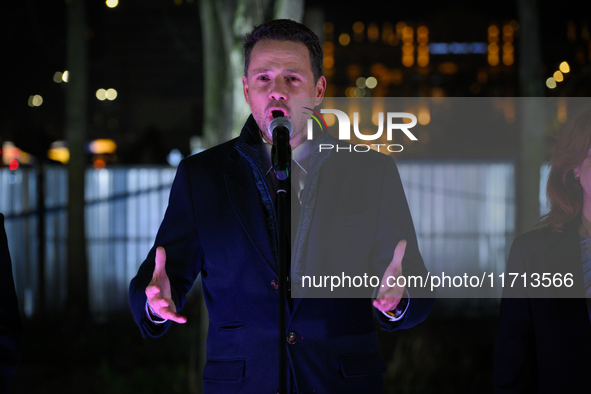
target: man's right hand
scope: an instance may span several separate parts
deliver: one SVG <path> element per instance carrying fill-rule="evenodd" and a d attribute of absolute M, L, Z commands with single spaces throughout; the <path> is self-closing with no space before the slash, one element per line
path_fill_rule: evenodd
<path fill-rule="evenodd" d="M 152 279 L 145 291 L 147 298 L 148 304 L 157 315 L 164 319 L 174 321 L 181 324 L 186 323 L 186 317 L 180 315 L 176 313 L 176 307 L 172 299 L 171 294 L 170 282 L 165 270 L 166 256 L 165 249 L 161 247 L 156 248 L 155 267 Z"/>

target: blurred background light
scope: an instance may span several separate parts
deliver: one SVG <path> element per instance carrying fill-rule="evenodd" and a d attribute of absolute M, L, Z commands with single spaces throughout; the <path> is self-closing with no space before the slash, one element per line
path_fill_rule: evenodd
<path fill-rule="evenodd" d="M 28 105 L 31 107 L 37 107 L 43 104 L 43 98 L 39 95 L 31 95 L 28 100 Z"/>
<path fill-rule="evenodd" d="M 498 36 L 499 34 L 499 29 L 496 25 L 492 24 L 494 25 L 490 25 L 488 29 L 489 38 L 492 37 Z"/>
<path fill-rule="evenodd" d="M 424 125 L 425 125 L 429 124 L 431 119 L 430 112 L 429 108 L 425 106 L 422 106 L 419 110 L 417 119 L 419 124 Z"/>
<path fill-rule="evenodd" d="M 106 90 L 101 88 L 96 91 L 96 96 L 98 100 L 103 101 L 107 98 L 106 94 Z"/>
<path fill-rule="evenodd" d="M 32 156 L 28 153 L 21 150 L 20 148 L 16 147 L 12 141 L 4 141 L 2 144 L 2 161 L 4 165 L 10 165 L 18 167 L 20 163 L 25 164 L 29 164 L 32 160 Z"/>
<path fill-rule="evenodd" d="M 514 58 L 512 54 L 503 54 L 503 64 L 507 66 L 511 66 L 514 62 Z"/>
<path fill-rule="evenodd" d="M 375 88 L 377 85 L 377 80 L 374 76 L 367 78 L 365 82 L 366 86 L 371 89 Z"/>
<path fill-rule="evenodd" d="M 441 74 L 452 75 L 457 73 L 459 69 L 457 64 L 453 62 L 449 61 L 448 62 L 444 62 L 439 64 L 437 69 Z"/>
<path fill-rule="evenodd" d="M 499 58 L 498 54 L 489 53 L 488 56 L 488 61 L 489 65 L 494 66 L 495 66 L 499 64 Z"/>
<path fill-rule="evenodd" d="M 117 92 L 115 89 L 111 88 L 108 88 L 106 92 L 106 98 L 109 100 L 115 100 L 117 97 Z"/>
<path fill-rule="evenodd" d="M 106 154 L 113 153 L 117 150 L 117 145 L 114 140 L 108 139 L 97 139 L 90 142 L 88 146 L 88 152 L 95 154 Z"/>
<path fill-rule="evenodd" d="M 339 43 L 343 46 L 345 46 L 349 44 L 350 42 L 350 36 L 346 33 L 342 33 L 339 37 Z"/>
<path fill-rule="evenodd" d="M 414 58 L 411 53 L 410 55 L 403 55 L 402 60 L 403 65 L 407 67 L 411 67 L 414 63 Z"/>
<path fill-rule="evenodd" d="M 11 159 L 9 162 L 9 169 L 13 171 L 14 171 L 19 168 L 19 163 L 17 159 Z"/>
<path fill-rule="evenodd" d="M 15 159 L 15 158 L 19 157 L 21 150 L 15 146 L 13 142 L 11 141 L 4 141 L 2 144 L 2 150 L 3 154 L 2 157 L 3 163 L 4 165 L 8 165 L 11 159 Z"/>
<path fill-rule="evenodd" d="M 101 89 L 103 88 L 96 90 L 96 96 L 100 101 L 109 100 L 111 101 L 116 99 L 118 95 L 117 91 L 115 89 L 111 88 L 107 89 Z"/>
<path fill-rule="evenodd" d="M 490 54 L 498 54 L 499 50 L 498 44 L 494 43 L 490 43 L 492 44 L 489 44 L 488 49 Z"/>
<path fill-rule="evenodd" d="M 570 72 L 570 68 L 569 64 L 565 61 L 564 61 L 560 64 L 559 68 L 562 73 L 566 73 Z"/>
<path fill-rule="evenodd" d="M 178 149 L 172 149 L 167 156 L 167 160 L 170 166 L 177 167 L 182 159 L 183 159 L 183 155 L 181 153 Z"/>
<path fill-rule="evenodd" d="M 488 44 L 483 42 L 479 42 L 463 43 L 454 42 L 452 43 L 428 43 L 428 52 L 433 55 L 460 54 L 483 54 L 487 53 L 488 49 Z"/>
<path fill-rule="evenodd" d="M 60 140 L 61 141 L 56 141 L 51 144 L 47 154 L 47 157 L 52 160 L 60 162 L 63 164 L 68 164 L 70 156 L 69 150 L 66 146 L 65 142 Z"/>
<path fill-rule="evenodd" d="M 370 23 L 367 30 L 368 40 L 371 42 L 375 42 L 379 40 L 379 30 L 378 26 L 374 23 Z"/>
<path fill-rule="evenodd" d="M 353 24 L 354 37 L 355 41 L 359 42 L 363 41 L 364 36 L 363 35 L 363 31 L 364 33 L 365 26 L 363 22 L 358 21 Z"/>
<path fill-rule="evenodd" d="M 20 153 L 19 157 L 17 159 L 20 163 L 25 164 L 30 164 L 31 162 L 32 156 L 28 153 L 21 150 Z"/>
<path fill-rule="evenodd" d="M 118 0 L 106 0 L 105 4 L 106 2 L 107 7 L 112 8 L 113 8 L 117 7 L 118 3 Z"/>
<path fill-rule="evenodd" d="M 93 161 L 93 167 L 97 170 L 105 169 L 106 163 L 102 158 L 98 158 Z"/>
<path fill-rule="evenodd" d="M 359 21 L 358 21 L 353 24 L 353 31 L 356 33 L 362 33 L 364 29 L 364 23 Z"/>

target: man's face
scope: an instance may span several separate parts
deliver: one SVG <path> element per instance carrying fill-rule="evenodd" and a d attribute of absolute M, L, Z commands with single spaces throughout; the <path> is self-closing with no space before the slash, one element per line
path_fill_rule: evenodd
<path fill-rule="evenodd" d="M 268 131 L 268 126 L 273 118 L 272 111 L 281 110 L 285 117 L 291 120 L 293 128 L 290 143 L 292 147 L 296 147 L 306 139 L 306 122 L 308 117 L 302 113 L 302 108 L 294 108 L 292 113 L 291 99 L 295 97 L 306 97 L 310 98 L 306 106 L 313 107 L 320 104 L 324 95 L 326 87 L 326 79 L 322 76 L 315 82 L 311 66 L 309 49 L 303 44 L 297 42 L 272 40 L 266 39 L 256 43 L 251 53 L 248 75 L 243 76 L 243 88 L 246 100 L 257 123 L 263 133 L 263 137 L 271 143 L 272 137 Z"/>

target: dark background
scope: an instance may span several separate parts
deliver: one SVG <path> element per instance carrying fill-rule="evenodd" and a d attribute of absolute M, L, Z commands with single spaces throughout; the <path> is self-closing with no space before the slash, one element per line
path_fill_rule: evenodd
<path fill-rule="evenodd" d="M 108 9 L 101 1 L 87 2 L 89 57 L 89 140 L 108 137 L 118 143 L 116 155 L 110 158 L 112 164 L 165 164 L 169 150 L 178 149 L 184 155 L 190 154 L 190 138 L 202 135 L 203 107 L 203 80 L 201 32 L 198 1 L 147 0 L 121 1 L 116 9 Z M 122 314 L 102 323 L 84 322 L 66 325 L 60 316 L 44 315 L 25 320 L 25 337 L 22 361 L 14 383 L 13 393 L 72 393 L 191 392 L 200 368 L 195 352 L 196 323 L 175 327 L 164 338 L 143 340 L 129 314 Z M 51 142 L 64 139 L 64 109 L 66 84 L 52 82 L 54 72 L 66 70 L 66 3 L 62 1 L 26 0 L 5 4 L 2 11 L 0 29 L 3 42 L 2 103 L 0 107 L 0 143 L 7 140 L 42 161 Z M 383 355 L 388 362 L 387 387 L 390 393 L 480 393 L 492 391 L 492 355 L 496 323 L 497 301 L 477 303 L 467 310 L 458 310 L 453 301 L 439 300 L 429 320 L 412 330 L 391 335 L 380 333 Z M 488 66 L 486 55 L 432 55 L 427 70 L 400 65 L 400 48 L 363 40 L 340 48 L 335 37 L 335 70 L 328 83 L 333 96 L 344 96 L 346 89 L 355 85 L 348 71 L 353 64 L 367 77 L 376 61 L 403 74 L 402 83 L 389 86 L 385 96 L 431 96 L 436 88 L 447 96 L 521 96 L 517 72 L 520 56 L 517 49 L 513 66 Z M 403 21 L 412 26 L 423 24 L 429 27 L 429 42 L 487 42 L 487 28 L 492 22 L 501 25 L 518 19 L 516 1 L 479 2 L 475 1 L 449 2 L 434 1 L 378 2 L 309 1 L 305 2 L 307 8 L 321 8 L 326 21 L 333 24 L 335 33 L 350 32 L 354 21 L 381 24 Z M 550 77 L 561 61 L 568 61 L 572 70 L 555 90 L 544 87 L 545 96 L 588 96 L 591 88 L 589 27 L 591 6 L 587 3 L 538 1 L 544 79 Z M 500 135 L 496 143 L 475 144 L 468 151 L 452 137 L 429 142 L 439 149 L 427 146 L 412 152 L 413 158 L 513 158 L 518 154 L 516 135 Z M 93 94 L 98 88 L 116 87 L 119 97 L 114 101 L 97 101 Z M 44 101 L 40 107 L 29 107 L 26 102 L 32 94 L 40 94 Z M 187 313 L 191 322 L 198 320 L 200 304 L 196 301 Z M 447 62 L 455 63 L 457 71 L 448 73 L 440 65 Z M 478 79 L 479 72 L 488 76 L 481 84 Z M 520 33 L 515 31 L 516 49 Z"/>
<path fill-rule="evenodd" d="M 88 2 L 87 9 L 89 56 L 89 120 L 88 140 L 107 137 L 116 141 L 118 148 L 112 163 L 166 163 L 166 154 L 176 148 L 186 155 L 190 154 L 190 137 L 202 135 L 203 109 L 203 79 L 201 33 L 198 1 L 147 1 L 121 1 L 117 8 L 109 9 L 102 1 Z M 492 23 L 500 27 L 518 18 L 516 1 L 484 2 L 461 1 L 457 2 L 385 2 L 377 1 L 349 2 L 308 0 L 305 4 L 306 9 L 321 9 L 325 21 L 334 25 L 335 63 L 333 75 L 329 77 L 329 95 L 344 97 L 347 88 L 356 85 L 349 71 L 353 67 L 363 76 L 370 76 L 374 63 L 382 63 L 389 71 L 399 70 L 402 75 L 402 81 L 376 93 L 393 97 L 430 96 L 436 92 L 451 97 L 481 96 L 522 97 L 518 80 L 519 48 L 519 29 L 514 33 L 515 63 L 510 66 L 488 66 L 486 54 L 451 55 L 431 55 L 428 67 L 405 67 L 400 63 L 401 53 L 400 44 L 393 46 L 363 39 L 342 47 L 338 43 L 338 36 L 342 31 L 352 35 L 353 22 L 375 23 L 381 28 L 386 21 L 394 25 L 402 20 L 415 28 L 422 24 L 429 28 L 429 42 L 487 42 L 487 27 Z M 9 4 L 3 9 L 1 29 L 4 45 L 3 104 L 0 109 L 0 141 L 12 141 L 23 150 L 41 158 L 51 142 L 64 139 L 64 105 L 66 84 L 52 82 L 53 73 L 66 69 L 65 39 L 66 7 L 64 2 L 28 0 Z M 543 79 L 550 77 L 563 60 L 569 63 L 571 71 L 556 89 L 543 88 L 546 96 L 587 96 L 591 87 L 589 50 L 589 3 L 578 3 L 575 7 L 565 3 L 538 1 Z M 471 157 L 512 157 L 516 155 L 516 135 L 501 135 L 497 144 L 484 143 L 468 150 L 457 144 L 452 135 L 445 139 L 428 141 L 439 149 L 427 146 L 406 153 L 412 158 Z M 98 88 L 117 88 L 118 96 L 114 101 L 99 101 L 93 96 Z M 27 100 L 32 94 L 40 94 L 44 101 L 40 107 L 28 107 Z"/>

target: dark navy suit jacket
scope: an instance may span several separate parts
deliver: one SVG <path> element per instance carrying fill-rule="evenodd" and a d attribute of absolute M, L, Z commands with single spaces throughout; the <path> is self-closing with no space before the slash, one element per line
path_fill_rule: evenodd
<path fill-rule="evenodd" d="M 580 243 L 578 233 L 579 220 L 575 219 L 566 225 L 564 232 L 558 233 L 548 227 L 523 234 L 514 240 L 507 266 L 507 272 L 518 272 L 536 273 L 551 272 L 573 273 L 575 291 L 581 295 L 577 298 L 522 298 L 528 292 L 518 288 L 515 292 L 505 291 L 501 304 L 497 337 L 495 345 L 494 370 L 495 393 L 591 393 L 591 325 L 584 293 Z"/>
<path fill-rule="evenodd" d="M 20 359 L 20 351 L 23 333 L 22 323 L 20 318 L 12 271 L 12 267 L 4 225 L 4 216 L 0 213 L 0 394 L 8 393 Z"/>
<path fill-rule="evenodd" d="M 153 248 L 130 285 L 130 299 L 133 315 L 144 336 L 160 336 L 168 329 L 170 322 L 158 327 L 146 320 L 145 313 L 146 297 L 144 291 L 152 276 L 156 246 L 165 246 L 167 258 L 166 267 L 177 309 L 183 308 L 186 293 L 201 272 L 203 291 L 209 315 L 209 328 L 207 340 L 207 362 L 203 374 L 204 388 L 207 393 L 276 393 L 278 388 L 278 292 L 273 284 L 277 278 L 276 221 L 273 202 L 262 173 L 258 127 L 251 115 L 238 138 L 186 159 L 180 164 L 172 187 L 169 204 Z M 427 274 L 418 250 L 414 229 L 398 173 L 393 160 L 378 153 L 357 153 L 375 162 L 375 173 L 363 174 L 364 184 L 357 176 L 336 194 L 322 189 L 324 177 L 331 177 L 344 161 L 334 152 L 324 159 L 313 179 L 309 173 L 306 186 L 316 190 L 314 208 L 302 201 L 301 230 L 295 240 L 292 264 L 306 270 L 314 265 L 316 244 L 343 241 L 348 246 L 322 256 L 325 266 L 335 266 L 344 255 L 370 263 L 377 273 L 382 272 L 391 260 L 395 244 L 401 239 L 407 239 L 408 245 L 403 265 L 405 273 Z M 286 342 L 290 380 L 296 383 L 289 392 L 308 393 L 379 393 L 383 391 L 382 374 L 385 368 L 379 354 L 374 322 L 374 310 L 370 299 L 294 298 L 288 313 L 287 334 L 292 332 L 292 345 Z M 363 211 L 326 218 L 321 207 L 338 205 L 347 211 L 347 196 L 360 188 L 374 188 L 379 197 L 374 205 L 365 207 Z M 413 297 L 413 293 L 405 317 L 397 322 L 389 322 L 379 313 L 383 329 L 392 330 L 411 327 L 425 319 L 432 307 L 433 299 Z M 316 180 L 317 188 L 308 184 Z M 327 226 L 337 220 L 335 227 Z"/>

